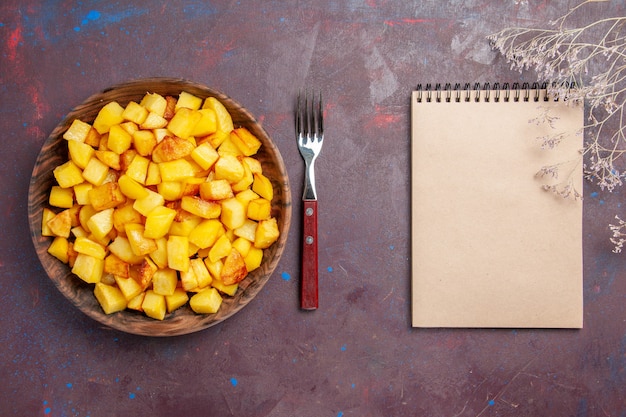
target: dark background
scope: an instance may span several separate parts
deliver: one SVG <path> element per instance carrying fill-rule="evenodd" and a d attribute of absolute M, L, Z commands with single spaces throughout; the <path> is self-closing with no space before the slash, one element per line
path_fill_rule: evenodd
<path fill-rule="evenodd" d="M 612 254 L 608 226 L 621 211 L 622 192 L 607 193 L 588 183 L 584 191 L 584 328 L 580 330 L 484 330 L 413 329 L 410 325 L 410 92 L 418 83 L 535 81 L 536 74 L 513 72 L 503 57 L 491 50 L 485 36 L 509 26 L 545 26 L 578 2 L 517 0 L 393 1 L 389 0 L 233 1 L 63 1 L 2 0 L 0 11 L 0 416 L 299 416 L 303 417 L 394 416 L 626 416 L 626 280 L 623 255 Z M 287 249 L 273 277 L 254 301 L 227 322 L 194 334 L 171 338 L 139 337 L 104 328 L 73 307 L 47 278 L 32 248 L 27 217 L 27 191 L 32 167 L 44 139 L 72 108 L 94 93 L 119 82 L 153 76 L 183 77 L 225 92 L 254 113 L 277 144 L 288 168 L 294 200 L 294 214 Z M 326 103 L 326 141 L 316 169 L 320 210 L 320 310 L 305 313 L 298 308 L 300 216 L 303 165 L 294 140 L 293 107 L 299 88 L 322 88 Z M 625 14 L 622 1 L 590 3 L 586 15 L 613 16 Z"/>

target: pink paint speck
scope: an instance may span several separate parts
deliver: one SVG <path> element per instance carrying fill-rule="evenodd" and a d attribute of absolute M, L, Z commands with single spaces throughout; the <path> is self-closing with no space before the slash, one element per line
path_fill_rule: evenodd
<path fill-rule="evenodd" d="M 398 115 L 384 114 L 378 114 L 380 115 L 376 115 L 373 119 L 373 123 L 378 127 L 387 127 L 391 125 L 393 125 L 399 122 L 400 120 L 400 116 Z"/>
<path fill-rule="evenodd" d="M 17 49 L 19 45 L 23 42 L 22 28 L 21 24 L 14 29 L 8 38 L 7 45 L 8 52 L 7 56 L 10 61 L 15 61 L 17 58 Z"/>
<path fill-rule="evenodd" d="M 33 140 L 34 141 L 40 141 L 42 137 L 43 138 L 45 137 L 45 133 L 40 127 L 36 126 L 28 126 L 26 130 L 28 138 Z"/>
<path fill-rule="evenodd" d="M 400 123 L 402 116 L 398 114 L 389 113 L 384 111 L 384 107 L 376 106 L 375 114 L 368 124 L 371 126 L 374 126 L 378 128 L 386 128 L 393 125 Z"/>
<path fill-rule="evenodd" d="M 414 18 L 403 18 L 405 19 L 395 20 L 388 20 L 384 22 L 386 25 L 390 26 L 405 25 L 409 24 L 430 23 L 435 23 L 436 19 Z"/>
<path fill-rule="evenodd" d="M 47 102 L 41 100 L 41 94 L 42 88 L 31 84 L 27 89 L 27 90 L 35 111 L 35 119 L 38 120 L 42 119 L 44 113 L 45 113 L 49 110 L 49 106 Z"/>

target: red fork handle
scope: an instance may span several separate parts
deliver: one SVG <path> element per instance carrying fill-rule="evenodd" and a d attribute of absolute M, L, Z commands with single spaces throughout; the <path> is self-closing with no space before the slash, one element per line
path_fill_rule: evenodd
<path fill-rule="evenodd" d="M 318 308 L 318 245 L 317 240 L 318 236 L 317 229 L 318 229 L 317 222 L 318 213 L 316 200 L 303 200 L 303 233 L 301 291 L 301 308 L 307 310 L 313 310 Z"/>

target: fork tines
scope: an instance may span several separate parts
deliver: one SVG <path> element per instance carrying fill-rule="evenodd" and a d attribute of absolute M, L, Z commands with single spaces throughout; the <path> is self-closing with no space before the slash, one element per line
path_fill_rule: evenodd
<path fill-rule="evenodd" d="M 322 95 L 320 91 L 318 95 L 305 91 L 303 99 L 301 91 L 298 95 L 296 118 L 296 128 L 297 132 L 306 135 L 308 138 L 312 136 L 319 136 L 323 135 L 323 118 Z"/>

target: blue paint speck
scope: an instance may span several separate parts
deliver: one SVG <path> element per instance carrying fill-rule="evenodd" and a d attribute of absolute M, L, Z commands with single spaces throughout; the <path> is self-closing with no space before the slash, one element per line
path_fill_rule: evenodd
<path fill-rule="evenodd" d="M 100 18 L 101 17 L 101 13 L 100 12 L 96 10 L 92 10 L 86 15 L 87 20 L 96 20 Z"/>
<path fill-rule="evenodd" d="M 343 412 L 339 411 L 341 412 L 338 412 L 337 417 L 342 417 L 343 416 Z"/>
<path fill-rule="evenodd" d="M 68 388 L 72 388 L 73 384 L 72 386 L 72 383 L 67 383 L 66 386 Z"/>
<path fill-rule="evenodd" d="M 327 266 L 327 271 L 330 272 L 334 271 L 333 270 L 333 269 L 330 265 L 328 268 Z"/>
<path fill-rule="evenodd" d="M 50 407 L 46 407 L 44 410 L 45 415 L 46 414 L 50 414 L 51 413 L 51 409 Z"/>
<path fill-rule="evenodd" d="M 102 14 L 100 11 L 94 10 L 89 11 L 80 21 L 79 25 L 72 29 L 76 32 L 81 31 L 81 28 L 86 27 L 93 24 L 100 25 L 115 24 L 119 23 L 123 20 L 129 18 L 145 14 L 148 10 L 141 10 L 136 8 L 116 14 Z M 121 30 L 128 32 L 123 27 Z"/>
<path fill-rule="evenodd" d="M 86 18 L 82 20 L 81 24 L 84 25 L 88 24 L 89 22 L 90 21 L 94 21 L 99 19 L 101 15 L 102 14 L 98 11 L 92 10 L 87 14 Z"/>
<path fill-rule="evenodd" d="M 589 195 L 594 198 L 598 196 L 598 192 L 593 192 Z"/>
<path fill-rule="evenodd" d="M 490 401 L 489 399 L 488 405 L 491 406 L 495 405 L 495 402 L 492 398 Z"/>
<path fill-rule="evenodd" d="M 183 12 L 186 14 L 191 14 L 195 17 L 202 16 L 202 15 L 209 16 L 218 13 L 216 9 L 208 7 L 200 2 L 196 2 L 201 4 L 195 5 L 187 5 L 183 7 Z"/>
<path fill-rule="evenodd" d="M 129 398 L 132 399 L 134 399 L 136 397 L 135 393 L 130 392 L 129 394 Z"/>
<path fill-rule="evenodd" d="M 238 382 L 236 378 L 231 378 L 230 381 L 233 387 L 237 386 Z"/>
<path fill-rule="evenodd" d="M 345 351 L 347 350 L 347 346 L 346 345 L 342 345 L 341 347 L 341 351 Z"/>
<path fill-rule="evenodd" d="M 394 250 L 395 248 L 395 246 L 394 245 L 390 245 L 389 248 L 390 250 Z"/>
<path fill-rule="evenodd" d="M 286 272 L 282 272 L 281 275 L 282 279 L 286 281 L 289 281 L 291 278 L 290 274 Z"/>

